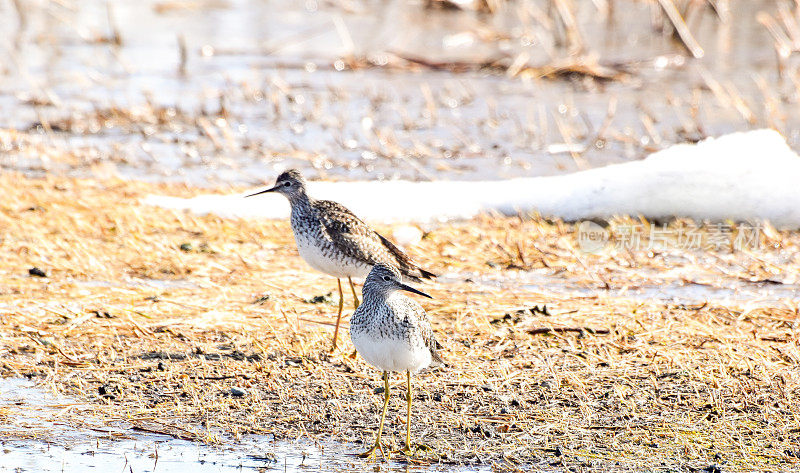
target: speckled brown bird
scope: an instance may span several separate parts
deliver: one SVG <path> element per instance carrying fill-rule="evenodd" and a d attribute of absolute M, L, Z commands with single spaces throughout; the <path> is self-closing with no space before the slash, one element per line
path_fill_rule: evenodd
<path fill-rule="evenodd" d="M 299 171 L 292 169 L 279 175 L 273 187 L 247 196 L 248 197 L 270 192 L 278 192 L 287 198 L 291 206 L 291 225 L 300 256 L 312 267 L 337 279 L 339 298 L 338 314 L 333 339 L 333 350 L 337 347 L 338 334 L 343 308 L 343 295 L 340 278 L 348 278 L 354 300 L 354 308 L 358 307 L 359 303 L 352 277 L 364 278 L 375 264 L 382 264 L 396 268 L 404 278 L 417 282 L 423 279 L 432 279 L 436 275 L 421 268 L 390 241 L 376 232 L 343 205 L 332 201 L 312 199 L 307 193 L 305 181 Z"/>
<path fill-rule="evenodd" d="M 412 375 L 429 366 L 440 366 L 444 363 L 438 352 L 439 347 L 424 309 L 415 301 L 402 293 L 406 291 L 430 298 L 431 296 L 401 282 L 401 274 L 394 268 L 377 263 L 369 273 L 363 287 L 363 302 L 353 315 L 350 326 L 351 339 L 358 352 L 369 363 L 383 372 L 384 390 L 384 402 L 375 442 L 372 447 L 360 456 L 370 458 L 378 451 L 386 458 L 381 439 L 390 395 L 389 372 L 406 372 L 407 390 L 406 394 L 407 410 L 405 447 L 399 451 L 409 456 L 414 453 L 411 440 Z"/>

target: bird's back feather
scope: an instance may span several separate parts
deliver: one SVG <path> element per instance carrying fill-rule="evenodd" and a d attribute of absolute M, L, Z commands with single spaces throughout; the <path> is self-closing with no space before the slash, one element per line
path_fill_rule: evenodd
<path fill-rule="evenodd" d="M 382 263 L 396 267 L 408 279 L 418 282 L 422 279 L 432 279 L 436 275 L 421 268 L 401 250 L 390 241 L 376 232 L 347 208 L 336 202 L 324 200 L 317 200 L 312 203 L 322 224 L 330 239 L 338 249 L 350 257 L 371 265 Z"/>

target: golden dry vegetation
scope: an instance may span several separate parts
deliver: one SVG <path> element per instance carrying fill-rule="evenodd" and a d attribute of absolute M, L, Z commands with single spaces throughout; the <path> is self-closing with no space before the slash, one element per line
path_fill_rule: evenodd
<path fill-rule="evenodd" d="M 715 289 L 739 284 L 776 286 L 798 275 L 798 234 L 764 228 L 760 250 L 734 252 L 607 249 L 595 256 L 579 252 L 572 225 L 539 219 L 488 215 L 473 220 L 428 226 L 421 243 L 407 250 L 424 266 L 443 276 L 422 288 L 436 298 L 425 302 L 449 367 L 417 375 L 413 435 L 434 449 L 413 462 L 482 463 L 509 470 L 538 466 L 593 468 L 600 470 L 687 469 L 723 465 L 726 471 L 783 470 L 800 464 L 798 299 L 688 304 L 625 296 L 624 288 L 691 284 Z M 228 220 L 141 205 L 147 193 L 192 196 L 200 190 L 175 185 L 57 178 L 32 179 L 7 172 L 0 181 L 0 376 L 26 376 L 90 406 L 64 410 L 63 420 L 79 425 L 89 414 L 141 430 L 205 442 L 227 442 L 249 433 L 342 442 L 370 442 L 378 419 L 378 374 L 359 359 L 351 359 L 349 339 L 338 353 L 328 354 L 336 305 L 335 281 L 307 268 L 297 254 L 287 221 Z M 404 419 L 402 389 L 394 389 L 386 436 L 400 442 Z M 5 430 L 2 437 L 43 436 L 41 432 Z M 526 283 L 528 274 L 546 275 L 547 286 Z M 33 266 L 45 272 L 46 278 L 29 274 Z M 393 227 L 377 225 L 380 231 L 391 236 Z"/>

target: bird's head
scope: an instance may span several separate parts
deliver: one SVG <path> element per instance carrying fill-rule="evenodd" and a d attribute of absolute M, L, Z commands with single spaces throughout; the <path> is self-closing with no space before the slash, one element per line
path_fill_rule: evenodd
<path fill-rule="evenodd" d="M 400 272 L 395 268 L 384 264 L 376 264 L 371 270 L 366 279 L 364 284 L 365 292 L 374 291 L 386 296 L 398 290 L 402 290 L 424 296 L 428 298 L 432 298 L 431 296 L 401 282 L 402 276 Z"/>
<path fill-rule="evenodd" d="M 275 185 L 271 188 L 245 196 L 248 197 L 270 192 L 277 192 L 285 196 L 291 200 L 305 193 L 305 181 L 300 172 L 295 169 L 291 169 L 282 173 L 277 177 Z"/>

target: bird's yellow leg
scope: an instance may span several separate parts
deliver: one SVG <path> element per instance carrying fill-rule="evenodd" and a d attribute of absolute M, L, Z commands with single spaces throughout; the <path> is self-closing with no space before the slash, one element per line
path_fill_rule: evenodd
<path fill-rule="evenodd" d="M 407 371 L 407 426 L 405 450 L 410 453 L 411 449 L 410 434 L 410 422 L 412 402 L 412 380 L 410 371 Z"/>
<path fill-rule="evenodd" d="M 406 395 L 407 401 L 407 411 L 406 434 L 406 438 L 405 447 L 397 452 L 407 455 L 407 456 L 412 454 L 412 451 L 410 437 L 410 421 L 412 401 L 412 392 L 411 375 L 410 371 L 407 371 L 407 391 Z"/>
<path fill-rule="evenodd" d="M 390 396 L 390 390 L 388 372 L 384 371 L 382 376 L 384 381 L 384 402 L 375 444 L 368 450 L 358 455 L 363 458 L 372 458 L 378 449 L 385 461 L 387 459 L 381 443 L 381 437 Z"/>
<path fill-rule="evenodd" d="M 348 279 L 352 293 L 354 300 L 354 309 L 357 309 L 360 304 L 354 285 L 351 278 L 349 276 Z"/>
<path fill-rule="evenodd" d="M 410 422 L 412 402 L 412 377 L 410 371 L 407 371 L 407 411 L 406 434 L 405 448 L 396 451 L 410 457 L 414 452 L 419 450 L 432 451 L 431 447 L 423 444 L 416 444 L 413 449 L 410 438 Z"/>
<path fill-rule="evenodd" d="M 332 347 L 330 351 L 333 352 L 336 350 L 338 341 L 338 335 L 343 309 L 343 293 L 341 284 L 341 280 L 337 277 L 337 281 L 339 296 L 338 312 L 333 339 Z"/>
<path fill-rule="evenodd" d="M 360 304 L 359 300 L 357 296 L 356 291 L 351 278 L 349 277 L 348 276 L 348 281 L 349 281 L 354 301 L 354 310 L 357 309 Z M 355 359 L 357 356 L 357 351 L 354 349 L 352 353 L 349 356 L 350 359 Z"/>

